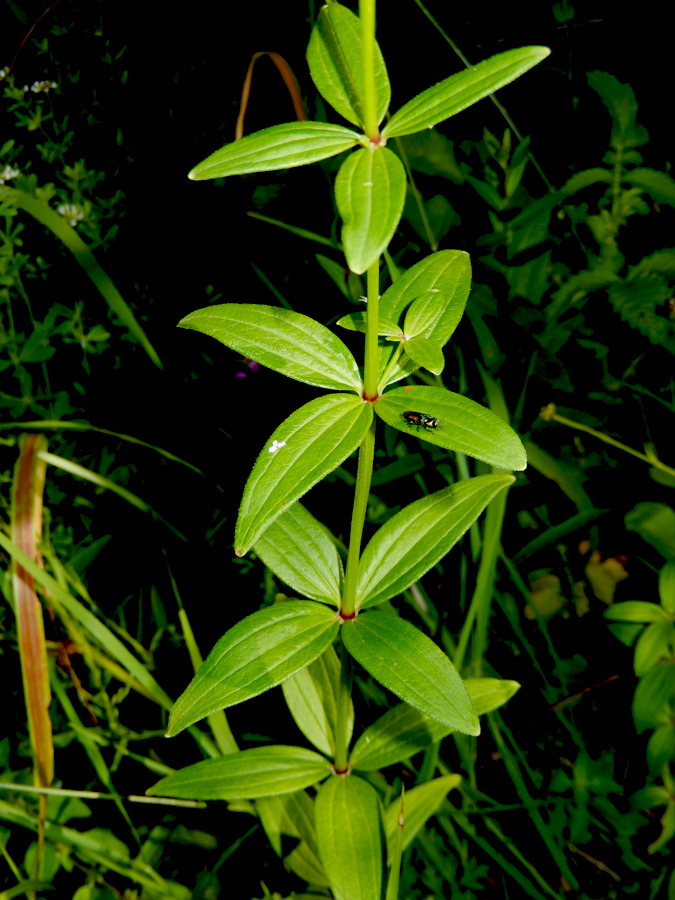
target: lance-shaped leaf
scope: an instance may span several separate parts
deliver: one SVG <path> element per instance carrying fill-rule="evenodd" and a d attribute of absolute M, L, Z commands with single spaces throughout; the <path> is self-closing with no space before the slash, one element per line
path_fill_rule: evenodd
<path fill-rule="evenodd" d="M 335 184 L 335 194 L 338 210 L 343 221 L 342 240 L 348 265 L 352 272 L 360 274 L 366 271 L 378 258 L 387 246 L 394 234 L 401 217 L 405 198 L 406 180 L 404 167 L 396 155 L 385 148 L 377 147 L 361 149 L 347 157 L 340 168 Z"/>
<path fill-rule="evenodd" d="M 442 372 L 445 364 L 445 360 L 441 346 L 439 342 L 420 337 L 414 337 L 404 343 L 404 350 L 408 357 L 418 366 L 438 375 Z"/>
<path fill-rule="evenodd" d="M 480 726 L 466 689 L 450 660 L 431 640 L 407 621 L 391 613 L 374 611 L 359 614 L 354 619 L 343 621 L 341 635 L 348 652 L 378 681 L 410 705 L 455 730 L 468 734 L 476 735 L 480 733 Z"/>
<path fill-rule="evenodd" d="M 360 23 L 358 17 L 345 7 L 335 2 L 321 8 L 311 35 L 307 52 L 307 59 L 312 79 L 319 92 L 327 102 L 345 118 L 355 125 L 363 125 L 364 121 Z M 390 102 L 390 85 L 383 57 L 379 47 L 376 42 L 375 49 L 374 69 L 378 124 L 382 120 Z"/>
<path fill-rule="evenodd" d="M 216 151 L 192 169 L 188 176 L 192 180 L 204 180 L 228 176 L 296 167 L 325 159 L 349 149 L 359 143 L 359 135 L 344 127 L 326 123 L 301 121 L 281 124 L 264 129 L 227 145 Z"/>
<path fill-rule="evenodd" d="M 272 522 L 319 481 L 336 468 L 360 445 L 372 421 L 372 405 L 364 402 L 358 397 L 346 394 L 332 394 L 307 403 L 297 410 L 276 429 L 256 462 L 245 487 L 235 533 L 235 551 L 239 557 L 247 552 L 259 539 Z"/>
<path fill-rule="evenodd" d="M 326 528 L 299 503 L 295 503 L 272 523 L 255 545 L 255 551 L 265 565 L 287 584 L 304 596 L 336 606 L 340 603 L 343 570 L 336 546 L 329 536 Z"/>
<path fill-rule="evenodd" d="M 34 757 L 34 781 L 39 786 L 48 787 L 52 782 L 54 753 L 49 707 L 51 697 L 42 605 L 37 595 L 33 577 L 19 562 L 14 562 L 12 584 L 18 646 L 31 747 Z M 12 489 L 11 526 L 12 541 L 32 560 L 38 559 L 41 563 L 38 545 L 42 530 L 43 493 L 46 474 L 46 462 L 40 457 L 47 449 L 47 440 L 41 434 L 24 434 L 20 439 L 20 453 L 15 468 Z"/>
<path fill-rule="evenodd" d="M 490 410 L 467 398 L 441 388 L 421 386 L 414 386 L 410 388 L 398 388 L 387 392 L 375 405 L 376 412 L 386 423 L 399 430 L 410 432 L 412 428 L 402 414 L 407 411 L 415 411 L 438 419 L 440 424 L 435 428 L 418 428 L 415 433 L 424 440 L 450 450 L 461 452 L 505 470 L 524 470 L 527 464 L 526 454 L 520 438 L 503 420 Z"/>
<path fill-rule="evenodd" d="M 377 770 L 407 759 L 450 734 L 451 728 L 406 703 L 401 703 L 389 710 L 364 731 L 357 741 L 350 755 L 350 764 L 354 769 L 366 771 Z"/>
<path fill-rule="evenodd" d="M 513 476 L 504 474 L 481 476 L 457 483 L 420 499 L 407 506 L 387 521 L 375 534 L 365 549 L 360 562 L 356 596 L 356 608 L 361 609 L 381 603 L 401 593 L 439 562 L 469 528 L 493 497 L 513 482 Z"/>
<path fill-rule="evenodd" d="M 433 126 L 468 107 L 512 81 L 548 56 L 551 52 L 547 47 L 531 46 L 514 49 L 491 57 L 448 78 L 423 92 L 394 113 L 383 131 L 384 138 L 411 134 Z"/>
<path fill-rule="evenodd" d="M 367 329 L 367 313 L 353 313 L 345 316 L 339 319 L 336 324 L 348 330 L 358 332 L 365 333 Z M 400 339 L 402 334 L 401 328 L 395 322 L 378 316 L 378 335 Z"/>
<path fill-rule="evenodd" d="M 404 804 L 403 851 L 407 848 L 431 816 L 437 812 L 448 793 L 461 784 L 461 775 L 450 774 L 416 786 L 406 792 Z M 385 832 L 389 851 L 393 851 L 398 829 L 401 801 L 398 797 L 389 806 L 384 815 Z"/>
<path fill-rule="evenodd" d="M 361 380 L 355 359 L 344 343 L 328 329 L 310 317 L 286 309 L 254 304 L 222 304 L 194 311 L 180 321 L 179 326 L 212 336 L 238 353 L 288 377 L 316 386 L 338 390 L 349 389 L 360 392 Z"/>
<path fill-rule="evenodd" d="M 459 305 L 459 315 L 454 314 L 449 320 L 448 325 L 454 320 L 456 325 L 461 317 L 471 283 L 471 270 L 469 254 L 463 251 L 453 250 L 444 250 L 430 255 L 403 273 L 400 278 L 389 287 L 382 296 L 380 302 L 380 315 L 398 323 L 403 312 L 414 300 L 428 293 L 439 293 L 449 295 L 442 301 L 449 306 Z"/>
<path fill-rule="evenodd" d="M 321 655 L 335 638 L 338 628 L 335 614 L 324 606 L 308 601 L 289 601 L 259 611 L 243 619 L 219 640 L 191 682 L 172 708 L 166 736 L 174 736 L 188 726 L 218 710 L 235 705 L 274 687 Z"/>
<path fill-rule="evenodd" d="M 341 677 L 341 664 L 333 647 L 329 647 L 318 659 L 283 682 L 282 689 L 289 709 L 297 725 L 310 742 L 326 755 L 333 756 L 335 752 L 335 733 L 338 722 L 338 707 Z M 353 704 L 350 697 L 346 740 L 348 744 L 352 734 L 354 721 Z"/>
<path fill-rule="evenodd" d="M 408 309 L 403 329 L 407 337 L 411 338 L 419 336 L 434 340 L 443 345 L 450 339 L 462 317 L 470 289 L 471 279 L 471 270 L 468 258 L 463 254 L 452 269 L 452 274 L 457 280 L 454 290 L 448 291 L 432 290 L 415 299 Z"/>
<path fill-rule="evenodd" d="M 312 750 L 291 746 L 277 745 L 266 747 L 257 747 L 222 757 L 204 760 L 179 770 L 162 779 L 146 791 L 147 795 L 206 800 L 218 800 L 251 799 L 287 793 L 303 789 L 322 780 L 330 774 L 330 763 L 324 758 Z"/>
<path fill-rule="evenodd" d="M 334 776 L 321 786 L 315 802 L 315 818 L 320 857 L 328 877 L 335 900 L 375 900 L 380 897 L 383 869 L 379 803 L 377 794 L 372 786 L 358 777 L 348 776 Z"/>
<path fill-rule="evenodd" d="M 391 321 L 399 322 L 404 311 L 408 308 L 403 331 L 410 337 L 418 336 L 436 341 L 442 346 L 449 340 L 462 317 L 471 286 L 471 268 L 469 255 L 463 251 L 449 250 L 433 254 L 407 271 L 381 297 L 380 313 Z M 388 383 L 396 381 L 409 374 L 418 367 L 418 362 L 404 356 L 389 374 Z M 380 369 L 384 372 L 394 349 L 385 349 L 382 354 Z"/>
<path fill-rule="evenodd" d="M 403 702 L 389 710 L 365 730 L 356 743 L 350 755 L 350 766 L 360 770 L 376 770 L 406 760 L 450 734 L 452 729 Z M 521 687 L 517 682 L 492 678 L 478 678 L 464 681 L 476 714 L 481 715 L 502 706 Z"/>

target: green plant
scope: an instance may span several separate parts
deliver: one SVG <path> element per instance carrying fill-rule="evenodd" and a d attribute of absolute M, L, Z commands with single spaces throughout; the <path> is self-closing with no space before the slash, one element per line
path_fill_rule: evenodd
<path fill-rule="evenodd" d="M 224 728 L 223 710 L 281 684 L 293 719 L 317 751 L 276 744 L 239 751 L 230 743 L 224 756 L 196 763 L 164 778 L 147 793 L 192 799 L 253 800 L 273 845 L 284 832 L 302 839 L 286 862 L 315 887 L 330 886 L 335 898 L 397 897 L 401 852 L 459 779 L 452 773 L 418 784 L 401 799 L 372 775 L 453 733 L 479 734 L 478 714 L 502 706 L 518 685 L 485 677 L 464 683 L 447 655 L 429 638 L 385 604 L 410 587 L 444 557 L 492 500 L 515 480 L 503 471 L 464 478 L 399 510 L 360 551 L 373 469 L 376 421 L 448 451 L 469 455 L 499 470 L 524 470 L 527 458 L 519 438 L 498 415 L 441 386 L 390 387 L 422 368 L 438 377 L 444 366 L 443 348 L 459 324 L 471 285 L 468 254 L 450 249 L 431 255 L 401 275 L 386 251 L 402 215 L 406 190 L 405 168 L 386 141 L 430 128 L 516 78 L 548 55 L 547 48 L 527 47 L 497 55 L 432 87 L 395 112 L 380 131 L 390 98 L 388 75 L 374 36 L 375 3 L 361 0 L 359 18 L 334 1 L 320 11 L 309 42 L 308 61 L 314 83 L 326 102 L 362 132 L 322 122 L 299 122 L 271 127 L 218 150 L 189 173 L 196 180 L 305 165 L 357 148 L 340 163 L 334 194 L 342 223 L 342 242 L 349 270 L 367 277 L 366 313 L 342 318 L 342 327 L 366 333 L 363 373 L 346 345 L 318 321 L 286 309 L 230 303 L 195 311 L 180 325 L 213 336 L 237 352 L 298 381 L 333 391 L 293 412 L 270 436 L 246 484 L 235 531 L 235 551 L 241 557 L 252 549 L 279 578 L 309 600 L 287 600 L 251 614 L 223 636 L 171 711 L 168 734 L 174 735 L 209 715 L 213 728 Z M 358 469 L 345 570 L 331 532 L 297 501 L 358 449 Z M 354 721 L 352 690 L 354 661 L 403 701 L 367 728 L 350 750 Z M 380 256 L 385 255 L 393 283 L 380 297 Z M 468 629 L 457 653 L 460 666 L 466 647 Z M 305 789 L 319 785 L 315 800 Z"/>

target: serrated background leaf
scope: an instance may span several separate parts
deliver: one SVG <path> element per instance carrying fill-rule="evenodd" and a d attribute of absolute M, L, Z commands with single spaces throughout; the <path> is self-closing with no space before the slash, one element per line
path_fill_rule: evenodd
<path fill-rule="evenodd" d="M 338 629 L 335 613 L 324 606 L 310 601 L 289 601 L 259 611 L 243 619 L 219 640 L 187 688 L 175 703 L 170 715 L 167 735 L 172 736 L 215 711 L 240 703 L 277 685 L 321 655 L 334 640 Z"/>
<path fill-rule="evenodd" d="M 520 438 L 506 423 L 490 410 L 461 395 L 440 388 L 421 386 L 408 387 L 387 391 L 374 406 L 379 417 L 396 429 L 413 434 L 430 443 L 480 459 L 498 468 L 519 471 L 525 469 L 527 464 L 526 454 Z M 441 426 L 435 429 L 414 428 L 403 417 L 404 411 L 415 411 L 438 418 Z"/>
<path fill-rule="evenodd" d="M 328 103 L 351 123 L 362 126 L 364 121 L 360 26 L 359 18 L 347 8 L 334 2 L 321 8 L 311 35 L 307 52 L 307 59 L 312 79 L 319 92 Z M 382 121 L 390 101 L 390 85 L 383 57 L 377 42 L 375 48 L 375 65 L 374 69 L 378 124 Z"/>
<path fill-rule="evenodd" d="M 512 81 L 549 55 L 550 51 L 547 47 L 532 46 L 510 50 L 487 59 L 448 78 L 423 92 L 394 113 L 382 133 L 385 138 L 411 134 L 433 126 L 468 107 Z"/>
<path fill-rule="evenodd" d="M 382 882 L 382 856 L 379 802 L 374 788 L 357 776 L 334 776 L 321 786 L 315 802 L 315 820 L 321 860 L 328 876 L 335 900 L 379 900 Z"/>
<path fill-rule="evenodd" d="M 340 603 L 343 568 L 335 543 L 331 540 L 324 526 L 299 503 L 295 503 L 271 524 L 255 545 L 255 551 L 265 565 L 287 584 L 302 595 L 337 607 Z"/>
<path fill-rule="evenodd" d="M 362 609 L 384 602 L 400 593 L 421 577 L 442 559 L 477 518 L 494 496 L 514 481 L 511 475 L 486 475 L 461 482 L 424 497 L 405 507 L 386 522 L 376 533 L 366 547 L 361 558 L 356 593 L 356 609 Z"/>
<path fill-rule="evenodd" d="M 372 405 L 350 394 L 332 394 L 307 403 L 297 410 L 276 429 L 258 458 L 245 487 L 235 533 L 235 550 L 240 557 L 253 546 L 275 519 L 319 481 L 336 468 L 360 445 L 372 421 Z M 276 446 L 280 448 L 275 452 L 268 452 Z"/>
<path fill-rule="evenodd" d="M 179 770 L 162 779 L 146 791 L 147 795 L 207 800 L 230 800 L 244 798 L 251 799 L 293 792 L 317 783 L 330 774 L 330 763 L 323 757 L 311 750 L 292 746 L 277 745 L 268 747 L 258 747 L 221 757 L 205 760 Z"/>
<path fill-rule="evenodd" d="M 375 262 L 388 245 L 396 230 L 402 214 L 406 188 L 406 177 L 403 165 L 395 154 L 385 148 L 363 148 L 348 156 L 340 168 L 335 184 L 335 195 L 337 207 L 343 221 L 342 241 L 348 265 L 352 272 L 362 274 Z"/>
<path fill-rule="evenodd" d="M 242 355 L 290 378 L 320 387 L 339 390 L 350 389 L 360 393 L 361 381 L 356 360 L 343 342 L 327 328 L 310 317 L 286 309 L 256 304 L 221 304 L 194 311 L 180 321 L 179 326 L 209 335 Z"/>
<path fill-rule="evenodd" d="M 345 151 L 359 143 L 359 134 L 341 126 L 325 123 L 304 121 L 279 124 L 259 131 L 220 148 L 192 169 L 188 175 L 191 180 L 205 180 L 222 177 L 296 167 L 325 159 Z"/>
<path fill-rule="evenodd" d="M 282 687 L 288 707 L 297 725 L 308 740 L 323 753 L 332 757 L 335 752 L 335 741 L 334 737 L 338 718 L 338 702 L 341 678 L 341 666 L 336 650 L 331 646 L 311 664 L 283 682 Z M 350 698 L 346 740 L 348 744 L 351 739 L 354 722 L 354 708 Z"/>
<path fill-rule="evenodd" d="M 374 611 L 360 614 L 342 624 L 341 636 L 348 651 L 373 677 L 407 703 L 455 730 L 474 735 L 480 734 L 480 725 L 462 681 L 448 657 L 427 637 L 407 621 L 393 614 Z"/>

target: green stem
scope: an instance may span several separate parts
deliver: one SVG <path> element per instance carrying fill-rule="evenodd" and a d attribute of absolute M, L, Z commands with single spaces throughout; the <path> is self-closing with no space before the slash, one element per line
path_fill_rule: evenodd
<path fill-rule="evenodd" d="M 356 590 L 361 542 L 372 476 L 376 422 L 375 418 L 359 450 L 359 457 L 347 563 L 341 613 L 344 618 L 351 618 L 355 613 Z M 379 302 L 379 258 L 367 269 L 367 320 L 365 346 L 364 379 L 364 400 L 375 402 L 379 396 L 377 383 L 379 363 L 378 332 Z"/>
<path fill-rule="evenodd" d="M 367 317 L 365 347 L 364 374 L 364 399 L 374 402 L 378 397 L 378 380 L 379 358 L 378 333 L 379 309 L 379 258 L 367 269 Z"/>
<path fill-rule="evenodd" d="M 351 708 L 352 672 L 351 659 L 341 640 L 339 646 L 341 665 L 341 675 L 339 691 L 337 702 L 337 719 L 335 733 L 335 748 L 334 767 L 337 772 L 346 772 L 348 764 L 348 731 Z"/>
<path fill-rule="evenodd" d="M 359 0 L 359 13 L 361 33 L 361 57 L 363 84 L 363 95 L 364 131 L 368 138 L 375 144 L 379 143 L 380 137 L 377 118 L 377 104 L 375 82 L 375 0 Z"/>
<path fill-rule="evenodd" d="M 356 587 L 357 583 L 361 542 L 371 483 L 374 453 L 376 419 L 374 419 L 359 450 L 359 458 L 349 545 L 342 604 L 340 612 L 343 618 L 351 618 L 355 615 Z"/>

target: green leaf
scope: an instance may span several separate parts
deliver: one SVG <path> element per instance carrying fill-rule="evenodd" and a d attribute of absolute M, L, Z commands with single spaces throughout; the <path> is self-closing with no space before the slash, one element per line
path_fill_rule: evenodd
<path fill-rule="evenodd" d="M 633 700 L 633 715 L 638 733 L 670 723 L 672 719 L 672 705 L 675 700 L 675 662 L 668 660 L 664 660 L 657 663 L 638 683 Z"/>
<path fill-rule="evenodd" d="M 525 470 L 527 463 L 525 451 L 518 435 L 500 418 L 490 410 L 461 395 L 440 388 L 420 386 L 389 390 L 375 405 L 375 410 L 380 418 L 399 431 L 411 432 L 411 427 L 403 416 L 404 411 L 416 411 L 439 419 L 440 427 L 433 429 L 422 428 L 415 433 L 424 440 L 450 450 L 462 452 L 499 468 L 509 470 Z"/>
<path fill-rule="evenodd" d="M 358 777 L 335 775 L 320 787 L 315 804 L 315 818 L 320 857 L 328 877 L 335 900 L 379 900 L 382 882 L 382 859 L 380 815 L 378 797 L 373 787 Z"/>
<path fill-rule="evenodd" d="M 366 333 L 367 321 L 367 312 L 349 314 L 338 320 L 336 324 L 348 330 L 362 333 Z M 378 316 L 378 335 L 400 339 L 401 335 L 401 328 L 394 322 Z"/>
<path fill-rule="evenodd" d="M 658 203 L 675 207 L 675 180 L 666 173 L 648 168 L 635 168 L 624 174 L 623 180 L 632 186 L 642 189 Z"/>
<path fill-rule="evenodd" d="M 675 560 L 675 511 L 667 504 L 652 502 L 643 502 L 637 504 L 625 517 L 625 525 L 627 530 L 636 531 L 648 542 L 653 546 L 667 559 Z"/>
<path fill-rule="evenodd" d="M 450 734 L 452 729 L 406 703 L 401 703 L 389 710 L 364 731 L 357 741 L 350 755 L 350 765 L 355 769 L 368 771 L 381 769 L 410 758 Z M 502 706 L 521 686 L 516 682 L 491 678 L 465 679 L 463 684 L 467 689 L 476 714 L 480 715 Z"/>
<path fill-rule="evenodd" d="M 459 314 L 455 311 L 449 318 L 445 327 L 456 327 L 464 308 L 471 284 L 471 268 L 469 254 L 463 251 L 453 250 L 444 250 L 428 256 L 403 273 L 400 278 L 385 291 L 380 300 L 380 315 L 398 323 L 404 310 L 415 300 L 423 295 L 431 293 L 438 297 L 439 293 L 448 295 L 447 299 L 441 298 L 442 302 L 459 306 Z"/>
<path fill-rule="evenodd" d="M 420 499 L 405 507 L 391 518 L 378 530 L 365 549 L 360 562 L 356 596 L 356 608 L 361 609 L 381 603 L 399 594 L 421 577 L 440 561 L 477 518 L 494 496 L 513 482 L 513 476 L 500 474 L 476 477 L 450 486 Z"/>
<path fill-rule="evenodd" d="M 364 731 L 357 741 L 350 755 L 350 764 L 354 769 L 368 771 L 377 770 L 407 759 L 451 733 L 452 729 L 406 703 L 401 703 L 389 710 Z"/>
<path fill-rule="evenodd" d="M 291 746 L 278 745 L 266 747 L 257 747 L 219 758 L 204 760 L 179 770 L 162 779 L 146 791 L 147 795 L 207 800 L 231 800 L 243 798 L 249 799 L 287 793 L 305 788 L 322 780 L 330 774 L 330 763 L 324 758 L 312 750 Z"/>
<path fill-rule="evenodd" d="M 323 753 L 332 757 L 335 752 L 335 731 L 338 719 L 338 700 L 340 687 L 341 667 L 337 654 L 332 646 L 311 664 L 283 682 L 282 687 L 287 705 L 297 725 L 308 740 Z M 350 699 L 350 712 L 346 738 L 348 744 L 353 730 L 354 716 L 353 705 Z"/>
<path fill-rule="evenodd" d="M 306 882 L 316 887 L 330 887 L 329 882 L 317 853 L 313 851 L 304 840 L 284 859 L 284 865 Z M 316 900 L 313 896 L 310 900 Z"/>
<path fill-rule="evenodd" d="M 659 574 L 659 595 L 662 608 L 672 617 L 675 612 L 675 563 L 671 562 L 665 565 L 661 570 Z"/>
<path fill-rule="evenodd" d="M 660 621 L 651 623 L 641 634 L 635 645 L 634 664 L 634 671 L 638 678 L 645 676 L 660 660 L 669 658 L 672 654 L 672 648 L 675 644 L 675 633 L 672 622 L 665 618 Z"/>
<path fill-rule="evenodd" d="M 458 787 L 462 780 L 460 775 L 449 774 L 414 787 L 406 792 L 404 797 L 403 836 L 403 851 L 407 848 L 424 826 L 428 819 L 436 813 L 449 792 Z M 400 798 L 396 798 L 389 806 L 384 817 L 385 830 L 388 848 L 393 851 L 398 826 L 401 804 Z"/>
<path fill-rule="evenodd" d="M 381 297 L 380 314 L 390 321 L 399 322 L 404 311 L 410 306 L 411 319 L 406 316 L 404 332 L 410 336 L 419 336 L 434 340 L 443 345 L 449 340 L 462 317 L 471 286 L 471 268 L 469 255 L 462 251 L 448 250 L 432 254 L 405 272 Z M 416 363 L 403 357 L 388 378 L 389 383 L 398 380 L 416 369 Z M 382 372 L 393 354 L 393 349 L 383 352 L 380 367 Z"/>
<path fill-rule="evenodd" d="M 471 282 L 471 270 L 468 257 L 464 254 L 453 268 L 453 273 L 458 280 L 454 291 L 441 291 L 434 289 L 416 298 L 407 310 L 403 330 L 408 338 L 423 337 L 437 341 L 442 346 L 447 342 L 461 320 L 469 293 Z"/>
<path fill-rule="evenodd" d="M 255 464 L 245 488 L 235 532 L 235 548 L 237 555 L 242 556 L 258 541 L 269 525 L 319 481 L 336 468 L 360 445 L 372 421 L 372 405 L 364 402 L 358 397 L 346 394 L 332 394 L 307 403 L 297 410 L 276 429 Z"/>
<path fill-rule="evenodd" d="M 326 528 L 299 503 L 295 503 L 271 524 L 255 545 L 254 550 L 266 566 L 287 584 L 304 596 L 336 606 L 340 605 L 343 568 L 335 544 L 330 538 Z"/>
<path fill-rule="evenodd" d="M 548 56 L 551 52 L 547 47 L 532 46 L 514 49 L 491 57 L 448 78 L 423 92 L 394 113 L 381 134 L 388 139 L 395 136 L 407 135 L 429 128 L 468 107 L 512 81 Z"/>
<path fill-rule="evenodd" d="M 341 635 L 348 652 L 378 681 L 410 705 L 457 731 L 474 735 L 480 734 L 480 726 L 466 689 L 450 660 L 430 639 L 404 619 L 390 613 L 375 611 L 358 614 L 354 619 L 343 621 Z"/>
<path fill-rule="evenodd" d="M 243 619 L 219 640 L 198 672 L 171 710 L 167 736 L 174 736 L 188 726 L 218 710 L 235 705 L 274 687 L 321 655 L 334 640 L 338 629 L 336 615 L 324 606 L 308 601 L 288 601 L 259 611 Z"/>
<path fill-rule="evenodd" d="M 522 687 L 517 681 L 493 678 L 470 678 L 464 680 L 464 684 L 467 689 L 477 715 L 481 715 L 492 711 L 504 705 Z"/>
<path fill-rule="evenodd" d="M 442 348 L 438 342 L 421 337 L 414 337 L 404 343 L 404 350 L 408 357 L 418 366 L 438 375 L 442 372 L 445 365 L 445 360 Z"/>
<path fill-rule="evenodd" d="M 397 156 L 385 148 L 363 148 L 348 156 L 342 164 L 335 182 L 335 195 L 337 207 L 343 221 L 342 240 L 348 265 L 353 273 L 362 274 L 373 264 L 387 247 L 396 230 L 402 214 L 406 188 L 406 177 L 404 168 Z"/>
<path fill-rule="evenodd" d="M 307 59 L 312 79 L 319 92 L 328 103 L 345 118 L 353 124 L 362 126 L 364 121 L 363 98 L 364 94 L 361 55 L 360 19 L 345 7 L 335 1 L 321 8 L 311 35 L 307 52 Z M 390 85 L 383 57 L 379 47 L 376 42 L 374 68 L 378 124 L 382 120 L 390 102 Z"/>
<path fill-rule="evenodd" d="M 360 393 L 362 384 L 356 361 L 344 343 L 323 325 L 309 317 L 286 309 L 254 304 L 222 304 L 194 311 L 180 321 L 179 326 L 209 335 L 242 355 L 286 376 L 315 386 L 339 390 L 350 389 Z"/>
<path fill-rule="evenodd" d="M 624 602 L 612 604 L 605 612 L 604 617 L 617 621 L 642 622 L 640 623 L 661 621 L 667 618 L 667 613 L 660 605 L 651 602 L 637 601 L 622 601 Z"/>
<path fill-rule="evenodd" d="M 324 123 L 303 121 L 282 124 L 263 129 L 238 141 L 226 145 L 212 154 L 192 169 L 187 176 L 192 180 L 201 180 L 295 167 L 308 164 L 334 156 L 358 144 L 360 135 L 341 126 Z"/>

